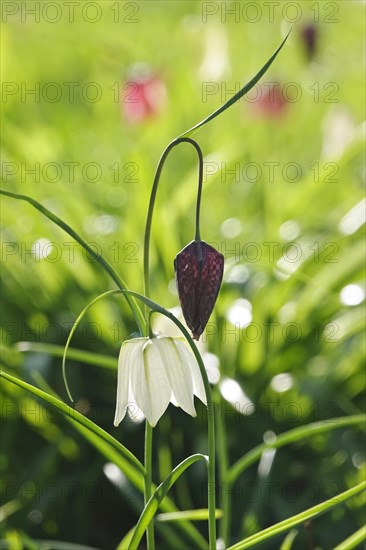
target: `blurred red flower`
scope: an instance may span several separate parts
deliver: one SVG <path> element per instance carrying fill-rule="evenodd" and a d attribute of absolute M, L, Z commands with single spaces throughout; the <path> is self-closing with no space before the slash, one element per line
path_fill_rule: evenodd
<path fill-rule="evenodd" d="M 121 88 L 121 107 L 124 118 L 131 123 L 140 123 L 159 113 L 166 103 L 167 96 L 165 84 L 160 76 L 144 65 L 138 64 L 130 69 L 127 81 L 122 84 Z"/>
<path fill-rule="evenodd" d="M 278 117 L 283 115 L 288 103 L 284 93 L 283 87 L 277 82 L 275 83 L 268 83 L 264 86 L 261 86 L 258 95 L 258 99 L 251 103 L 253 110 L 260 115 L 266 117 Z"/>

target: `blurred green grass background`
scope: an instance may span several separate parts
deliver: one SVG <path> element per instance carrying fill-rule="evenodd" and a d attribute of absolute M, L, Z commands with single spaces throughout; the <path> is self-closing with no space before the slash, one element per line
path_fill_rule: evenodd
<path fill-rule="evenodd" d="M 221 380 L 229 380 L 229 397 L 218 383 L 231 462 L 271 435 L 311 421 L 357 413 L 364 409 L 364 203 L 364 119 L 363 64 L 364 2 L 334 2 L 297 2 L 299 18 L 287 44 L 261 84 L 272 82 L 286 99 L 276 113 L 255 101 L 243 100 L 194 135 L 206 155 L 201 227 L 202 237 L 223 251 L 227 260 L 223 288 L 204 340 L 206 359 L 220 364 Z M 295 18 L 294 11 L 275 6 L 272 20 L 264 3 L 254 3 L 260 16 L 254 23 L 254 11 L 242 11 L 250 2 L 97 2 L 85 12 L 77 5 L 73 22 L 66 4 L 60 1 L 61 20 L 49 22 L 57 11 L 40 12 L 39 22 L 17 2 L 2 3 L 2 188 L 35 197 L 101 249 L 132 290 L 142 291 L 142 240 L 148 200 L 157 160 L 167 143 L 217 108 L 261 67 L 280 42 L 286 27 L 282 20 Z M 22 536 L 87 544 L 104 549 L 113 548 L 134 523 L 141 503 L 127 482 L 117 491 L 106 474 L 105 459 L 65 422 L 19 390 L 3 384 L 2 502 L 18 499 L 22 505 L 5 520 L 3 535 L 19 546 Z M 2 361 L 6 369 L 33 383 L 32 373 L 36 370 L 66 399 L 59 358 L 46 353 L 22 353 L 16 345 L 20 340 L 64 345 L 72 322 L 88 301 L 114 285 L 68 236 L 26 204 L 2 198 Z M 278 451 L 258 497 L 251 494 L 250 483 L 260 483 L 256 466 L 239 479 L 234 496 L 233 542 L 352 486 L 364 477 L 364 448 L 358 432 L 348 428 Z M 167 308 L 179 305 L 174 286 L 173 258 L 193 237 L 196 159 L 189 147 L 182 145 L 173 152 L 166 164 L 160 186 L 152 234 L 152 297 Z M 117 372 L 69 360 L 68 372 L 79 407 L 141 457 L 143 442 L 143 424 L 125 423 L 118 430 L 112 427 Z M 107 300 L 97 303 L 73 338 L 74 347 L 117 357 L 121 341 L 137 329 L 123 300 Z M 203 413 L 194 421 L 171 407 L 157 428 L 156 480 L 188 452 L 206 451 L 206 434 Z M 307 533 L 302 529 L 294 548 L 330 548 L 362 525 L 361 499 L 316 520 Z M 158 111 L 140 122 L 127 120 L 124 86 L 135 63 L 146 63 L 165 88 Z M 203 473 L 198 467 L 172 491 L 180 508 L 205 507 Z M 306 56 L 302 30 L 313 23 L 318 41 L 312 60 Z M 244 403 L 247 396 L 251 414 L 243 414 L 234 403 Z M 55 83 L 62 96 L 54 102 L 50 83 Z M 239 382 L 241 392 L 235 399 L 233 380 Z M 97 101 L 90 101 L 94 90 L 101 92 Z M 236 16 L 224 9 L 238 5 Z M 10 4 L 17 13 L 7 16 Z"/>

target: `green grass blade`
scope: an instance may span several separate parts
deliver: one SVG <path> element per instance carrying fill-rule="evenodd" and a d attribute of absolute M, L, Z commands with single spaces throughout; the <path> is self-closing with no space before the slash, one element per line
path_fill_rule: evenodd
<path fill-rule="evenodd" d="M 287 535 L 281 545 L 280 550 L 291 550 L 292 545 L 298 533 L 298 530 L 294 529 L 287 534 Z"/>
<path fill-rule="evenodd" d="M 69 398 L 72 402 L 74 401 L 71 393 L 69 387 L 67 379 L 66 370 L 66 358 L 69 346 L 73 335 L 76 329 L 80 323 L 82 319 L 87 312 L 93 305 L 106 296 L 121 293 L 123 294 L 121 290 L 112 290 L 103 293 L 98 296 L 89 303 L 82 311 L 77 318 L 70 332 L 66 342 L 62 359 L 62 373 L 65 386 Z"/>
<path fill-rule="evenodd" d="M 120 542 L 116 548 L 116 550 L 126 550 L 128 547 L 131 541 L 136 526 L 135 526 L 129 530 L 124 537 Z"/>
<path fill-rule="evenodd" d="M 23 381 L 7 373 L 0 371 L 0 376 L 4 379 L 26 390 L 36 396 L 44 400 L 53 406 L 57 408 L 60 412 L 90 431 L 94 433 L 98 437 L 105 441 L 118 451 L 143 475 L 145 474 L 145 469 L 141 463 L 128 449 L 109 434 L 89 419 L 85 417 L 74 409 L 64 403 L 58 399 L 39 389 L 34 386 Z"/>
<path fill-rule="evenodd" d="M 166 522 L 187 520 L 194 521 L 206 521 L 209 516 L 209 510 L 206 508 L 203 509 L 187 510 L 171 513 L 162 513 L 157 515 L 156 519 L 161 522 Z M 216 509 L 215 514 L 216 519 L 222 518 L 223 514 L 222 509 Z"/>
<path fill-rule="evenodd" d="M 101 550 L 93 546 L 93 547 L 87 545 L 72 543 L 64 541 L 52 540 L 46 540 L 40 539 L 32 541 L 38 545 L 36 550 Z"/>
<path fill-rule="evenodd" d="M 0 523 L 2 522 L 14 513 L 18 511 L 22 506 L 22 504 L 19 500 L 15 499 L 12 500 L 7 502 L 3 504 L 0 508 Z"/>
<path fill-rule="evenodd" d="M 366 489 L 366 482 L 363 482 L 341 493 L 336 496 L 306 510 L 257 533 L 243 540 L 228 548 L 227 550 L 244 550 L 248 548 L 252 548 L 258 544 L 270 539 L 275 536 L 296 526 L 316 517 L 321 514 L 325 513 Z"/>
<path fill-rule="evenodd" d="M 335 547 L 334 550 L 352 550 L 355 548 L 365 540 L 366 540 L 366 526 L 364 526 L 350 536 Z"/>
<path fill-rule="evenodd" d="M 34 199 L 26 195 L 13 193 L 5 190 L 0 189 L 0 194 L 19 200 L 27 202 L 34 207 L 45 216 L 62 229 L 84 248 L 103 268 L 110 276 L 120 289 L 127 289 L 126 284 L 113 268 L 108 261 L 97 252 L 74 230 L 60 218 Z M 141 311 L 136 302 L 132 297 L 126 296 L 129 305 L 135 317 L 136 322 L 142 332 L 145 325 L 145 321 Z"/>
<path fill-rule="evenodd" d="M 119 451 L 119 449 L 114 448 L 110 443 L 103 439 L 95 437 L 93 433 L 82 424 L 73 422 L 73 417 L 66 416 L 66 418 L 81 434 L 88 441 L 104 456 L 119 467 L 120 469 L 142 494 L 144 491 L 144 481 L 142 476 L 139 471 L 130 464 Z M 205 550 L 207 546 L 207 542 L 195 526 L 186 519 L 177 524 L 180 531 L 190 538 L 193 543 L 200 549 Z M 160 504 L 161 510 L 170 513 L 180 512 L 171 499 L 167 496 Z M 38 371 L 33 375 L 37 383 L 42 387 L 50 394 L 57 398 L 57 394 L 50 388 Z M 154 490 L 157 488 L 153 485 Z"/>
<path fill-rule="evenodd" d="M 260 79 L 267 71 L 281 50 L 285 43 L 291 31 L 291 28 L 290 30 L 280 45 L 274 53 L 256 75 L 235 94 L 223 105 L 208 116 L 200 122 L 184 133 L 179 136 L 179 138 L 183 137 L 187 137 L 191 135 L 202 126 L 210 121 L 215 118 L 234 104 L 254 87 Z"/>
<path fill-rule="evenodd" d="M 279 435 L 271 445 L 266 444 L 262 444 L 254 448 L 239 459 L 228 471 L 226 481 L 230 484 L 234 483 L 238 476 L 247 468 L 254 463 L 259 460 L 263 452 L 267 449 L 277 449 L 289 444 L 321 433 L 325 433 L 334 429 L 350 426 L 365 424 L 366 415 L 355 415 L 347 417 L 342 417 L 311 423 L 294 429 Z"/>
<path fill-rule="evenodd" d="M 74 348 L 68 348 L 68 355 L 69 359 L 83 363 L 102 367 L 107 369 L 116 370 L 117 368 L 117 358 L 109 356 L 86 351 Z M 34 342 L 22 341 L 24 342 L 19 342 L 14 345 L 15 350 L 22 353 L 44 353 L 54 357 L 58 357 L 62 358 L 64 354 L 64 346 L 38 342 Z"/>
<path fill-rule="evenodd" d="M 129 550 L 137 549 L 140 541 L 147 527 L 152 520 L 157 509 L 171 487 L 189 466 L 200 460 L 204 460 L 207 461 L 207 456 L 200 454 L 195 454 L 182 461 L 178 466 L 174 468 L 164 481 L 158 486 L 147 503 L 139 519 L 128 547 Z"/>
<path fill-rule="evenodd" d="M 142 493 L 144 489 L 144 482 L 143 477 L 141 474 L 122 454 L 103 439 L 96 437 L 94 433 L 84 426 L 78 423 L 75 423 L 71 417 L 65 416 L 66 419 L 84 438 L 108 460 L 113 463 L 121 470 L 128 480 L 132 482 Z M 47 383 L 39 371 L 34 371 L 32 375 L 35 381 L 43 391 L 57 399 L 59 399 L 59 397 Z"/>

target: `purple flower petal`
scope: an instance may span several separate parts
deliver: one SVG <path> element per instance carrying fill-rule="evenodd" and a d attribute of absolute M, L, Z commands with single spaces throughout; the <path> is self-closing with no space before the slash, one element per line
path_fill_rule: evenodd
<path fill-rule="evenodd" d="M 202 333 L 206 325 L 214 307 L 221 284 L 223 274 L 224 260 L 223 255 L 206 243 L 202 241 L 191 241 L 176 257 L 174 262 L 178 292 L 183 314 L 187 324 L 192 332 L 194 339 L 198 340 Z"/>

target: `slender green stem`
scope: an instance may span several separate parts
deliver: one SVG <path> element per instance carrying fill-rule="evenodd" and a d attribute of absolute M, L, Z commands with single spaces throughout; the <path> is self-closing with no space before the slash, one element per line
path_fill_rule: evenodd
<path fill-rule="evenodd" d="M 190 138 L 186 137 L 182 137 L 174 140 L 166 147 L 158 163 L 154 179 L 149 203 L 145 229 L 144 244 L 144 290 L 145 296 L 150 297 L 149 272 L 150 246 L 150 240 L 153 214 L 158 187 L 161 174 L 165 161 L 169 153 L 174 147 L 183 142 L 187 142 L 194 146 L 197 152 L 199 160 L 199 170 L 198 191 L 196 213 L 196 222 L 195 239 L 199 239 L 199 216 L 201 199 L 203 172 L 203 158 L 201 150 L 197 142 Z"/>
<path fill-rule="evenodd" d="M 204 364 L 200 354 L 192 338 L 187 330 L 181 322 L 170 312 L 149 299 L 134 292 L 126 291 L 136 297 L 142 299 L 147 306 L 151 308 L 154 312 L 158 312 L 164 315 L 173 321 L 181 331 L 185 337 L 194 354 L 199 366 L 204 385 L 206 395 L 207 405 L 208 435 L 208 503 L 209 517 L 208 521 L 209 535 L 209 550 L 216 550 L 216 492 L 215 469 L 215 409 L 210 385 Z"/>
<path fill-rule="evenodd" d="M 144 497 L 144 501 L 145 507 L 152 494 L 152 449 L 153 433 L 153 429 L 150 425 L 146 419 L 145 428 L 145 448 L 144 455 L 145 469 L 146 473 L 145 476 Z M 148 550 L 154 550 L 155 546 L 154 533 L 154 525 L 152 520 L 146 529 L 147 545 Z"/>
<path fill-rule="evenodd" d="M 216 550 L 216 493 L 215 470 L 215 409 L 210 385 L 204 364 L 200 354 L 193 340 L 187 330 L 177 318 L 167 310 L 159 311 L 168 317 L 180 328 L 191 348 L 194 354 L 199 366 L 205 389 L 207 404 L 208 436 L 208 500 L 209 518 L 208 522 L 209 532 L 209 550 Z"/>
<path fill-rule="evenodd" d="M 225 420 L 224 416 L 219 414 L 217 418 L 216 426 L 217 430 L 217 438 L 218 466 L 218 471 L 221 491 L 220 498 L 220 506 L 223 512 L 222 518 L 220 522 L 220 538 L 223 540 L 225 548 L 228 545 L 230 533 L 229 532 L 230 521 L 229 519 L 231 511 L 231 502 L 225 481 L 229 465 L 226 434 Z M 214 398 L 216 407 L 219 407 L 221 402 L 220 396 L 218 391 L 214 391 Z"/>
<path fill-rule="evenodd" d="M 216 513 L 216 496 L 215 467 L 215 411 L 210 384 L 204 364 L 200 354 L 193 340 L 185 326 L 169 311 L 145 296 L 133 291 L 121 291 L 142 301 L 148 308 L 165 316 L 171 320 L 180 330 L 186 339 L 193 352 L 198 364 L 204 385 L 206 397 L 208 413 L 208 454 L 209 458 L 208 463 L 208 499 L 209 519 L 208 523 L 209 529 L 209 550 L 216 550 L 216 523 L 215 519 Z"/>
<path fill-rule="evenodd" d="M 209 457 L 208 464 L 208 504 L 209 516 L 208 520 L 209 536 L 209 550 L 216 550 L 216 492 L 215 469 L 215 412 L 215 408 L 211 396 L 211 389 L 208 393 L 205 384 L 207 400 L 208 435 L 208 453 Z M 209 388 L 208 378 L 207 380 L 207 384 Z M 204 370 L 205 368 L 201 359 Z"/>
<path fill-rule="evenodd" d="M 215 409 L 210 385 L 204 364 L 200 354 L 192 338 L 187 330 L 181 322 L 170 312 L 158 306 L 155 310 L 170 318 L 178 327 L 184 335 L 194 354 L 199 366 L 204 385 L 206 395 L 207 405 L 208 437 L 208 503 L 209 517 L 208 521 L 209 535 L 209 550 L 216 550 L 216 492 L 215 469 Z"/>
<path fill-rule="evenodd" d="M 149 271 L 150 265 L 150 236 L 156 196 L 158 189 L 161 173 L 166 159 L 169 153 L 175 146 L 184 141 L 193 145 L 198 153 L 199 165 L 197 206 L 196 215 L 196 229 L 195 238 L 199 238 L 199 217 L 202 189 L 203 167 L 203 159 L 201 150 L 199 146 L 194 140 L 187 138 L 182 138 L 173 141 L 167 146 L 160 159 L 157 167 L 151 192 L 149 205 L 146 220 L 144 244 L 144 278 L 145 296 L 150 297 Z M 152 476 L 152 428 L 146 420 L 145 437 L 145 467 L 146 471 L 144 496 L 146 504 L 151 496 Z M 154 525 L 151 521 L 146 529 L 147 546 L 149 550 L 154 550 L 155 545 L 154 538 Z M 150 314 L 145 310 L 145 315 L 146 321 L 145 325 L 146 333 L 152 336 L 150 320 Z"/>
<path fill-rule="evenodd" d="M 186 458 L 172 470 L 170 472 L 164 480 L 154 491 L 148 502 L 145 506 L 134 529 L 132 537 L 129 542 L 127 550 L 138 550 L 139 543 L 149 523 L 153 521 L 154 516 L 162 502 L 171 488 L 187 468 L 199 460 L 203 460 L 207 462 L 208 457 L 200 453 L 197 453 Z M 204 549 L 207 549 L 207 541 L 205 541 Z M 126 550 L 124 546 L 122 550 Z M 183 546 L 177 546 L 180 548 Z"/>
<path fill-rule="evenodd" d="M 152 494 L 152 458 L 153 436 L 153 429 L 146 418 L 145 423 L 144 459 L 145 472 L 144 484 L 144 505 L 146 505 Z M 146 529 L 146 534 L 147 550 L 155 550 L 154 524 L 151 520 Z M 145 324 L 145 331 L 144 336 L 152 336 L 150 318 L 148 317 Z"/>
<path fill-rule="evenodd" d="M 197 195 L 196 208 L 195 231 L 195 240 L 200 241 L 200 211 L 202 192 L 203 170 L 203 159 L 202 152 L 197 143 L 196 148 L 198 154 L 199 160 L 199 167 L 198 186 Z"/>

